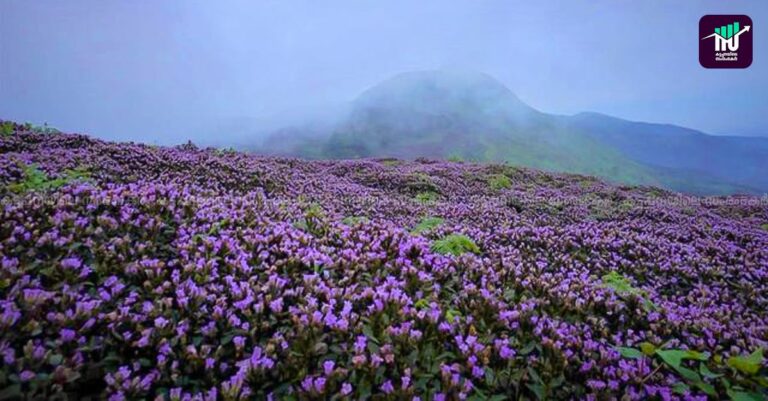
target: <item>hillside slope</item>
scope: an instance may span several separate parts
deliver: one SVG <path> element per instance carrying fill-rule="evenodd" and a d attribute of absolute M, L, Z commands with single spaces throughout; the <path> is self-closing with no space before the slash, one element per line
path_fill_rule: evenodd
<path fill-rule="evenodd" d="M 654 187 L 615 187 L 590 177 L 555 174 L 508 166 L 450 162 L 381 160 L 312 161 L 262 157 L 185 145 L 174 148 L 104 142 L 80 135 L 44 134 L 13 125 L 10 135 L 0 135 L 0 310 L 0 387 L 9 398 L 201 399 L 443 399 L 700 399 L 764 393 L 765 363 L 759 350 L 768 346 L 768 204 L 756 197 L 682 198 Z M 674 365 L 674 355 L 686 358 Z"/>
<path fill-rule="evenodd" d="M 361 94 L 353 103 L 348 116 L 327 131 L 292 135 L 283 130 L 274 134 L 261 151 L 280 155 L 320 158 L 396 157 L 410 159 L 425 157 L 446 159 L 450 157 L 476 161 L 506 162 L 515 165 L 554 171 L 594 175 L 618 183 L 656 185 L 680 191 L 698 194 L 765 193 L 768 189 L 768 146 L 768 138 L 715 137 L 680 127 L 658 124 L 637 123 L 592 113 L 584 113 L 573 116 L 558 116 L 540 112 L 523 103 L 505 86 L 487 75 L 471 72 L 419 71 L 401 74 L 380 83 Z"/>

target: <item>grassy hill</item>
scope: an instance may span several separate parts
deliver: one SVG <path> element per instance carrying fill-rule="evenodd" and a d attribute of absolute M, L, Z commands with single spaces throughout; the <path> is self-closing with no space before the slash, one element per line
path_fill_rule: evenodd
<path fill-rule="evenodd" d="M 259 151 L 275 154 L 313 158 L 333 158 L 396 157 L 408 159 L 423 157 L 504 163 L 553 171 L 593 175 L 617 183 L 655 185 L 696 194 L 765 193 L 768 189 L 768 178 L 763 172 L 768 170 L 768 138 L 715 137 L 681 127 L 658 124 L 637 123 L 592 113 L 584 113 L 573 116 L 560 116 L 543 113 L 526 105 L 501 83 L 484 74 L 463 72 L 421 71 L 401 74 L 372 87 L 355 100 L 347 117 L 324 132 L 280 131 L 267 141 L 268 146 Z"/>

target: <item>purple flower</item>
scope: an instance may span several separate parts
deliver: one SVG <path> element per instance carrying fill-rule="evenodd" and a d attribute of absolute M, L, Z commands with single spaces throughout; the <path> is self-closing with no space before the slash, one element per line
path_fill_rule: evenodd
<path fill-rule="evenodd" d="M 165 328 L 168 325 L 169 321 L 163 317 L 161 316 L 159 317 L 158 317 L 154 320 L 154 324 L 156 328 L 161 329 Z"/>
<path fill-rule="evenodd" d="M 365 350 L 367 343 L 367 339 L 366 337 L 361 335 L 356 338 L 356 343 L 355 341 L 354 348 L 355 352 L 360 353 L 361 353 Z"/>
<path fill-rule="evenodd" d="M 63 342 L 69 342 L 75 339 L 76 335 L 76 331 L 69 329 L 62 329 L 60 332 L 60 337 Z"/>
<path fill-rule="evenodd" d="M 319 377 L 314 380 L 314 386 L 315 390 L 319 393 L 323 393 L 325 390 L 326 379 L 323 377 Z"/>
<path fill-rule="evenodd" d="M 329 377 L 333 372 L 335 364 L 335 362 L 331 360 L 328 360 L 323 363 L 324 374 Z"/>
<path fill-rule="evenodd" d="M 19 376 L 21 380 L 25 382 L 28 381 L 32 380 L 36 375 L 34 372 L 28 370 L 24 370 L 26 371 L 21 372 Z"/>
<path fill-rule="evenodd" d="M 277 313 L 282 312 L 283 306 L 283 299 L 281 298 L 277 298 L 269 303 L 270 310 L 275 313 Z"/>
<path fill-rule="evenodd" d="M 499 350 L 499 354 L 500 358 L 507 360 L 515 356 L 515 352 L 512 349 L 505 345 L 502 345 L 500 349 Z"/>
<path fill-rule="evenodd" d="M 68 270 L 77 270 L 81 268 L 82 264 L 82 262 L 79 258 L 75 257 L 70 257 L 68 258 L 62 259 L 60 263 L 62 268 Z"/>
<path fill-rule="evenodd" d="M 307 376 L 302 380 L 301 385 L 302 389 L 306 392 L 311 392 L 313 388 L 313 379 L 311 376 Z"/>

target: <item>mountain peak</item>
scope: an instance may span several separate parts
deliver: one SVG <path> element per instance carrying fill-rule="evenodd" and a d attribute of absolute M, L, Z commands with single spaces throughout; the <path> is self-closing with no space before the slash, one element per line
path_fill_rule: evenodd
<path fill-rule="evenodd" d="M 375 108 L 416 110 L 432 114 L 466 113 L 468 111 L 475 111 L 485 113 L 521 114 L 535 113 L 534 109 L 524 103 L 502 83 L 489 75 L 481 72 L 457 70 L 426 70 L 400 73 L 370 88 L 361 94 L 355 103 L 358 108 Z"/>

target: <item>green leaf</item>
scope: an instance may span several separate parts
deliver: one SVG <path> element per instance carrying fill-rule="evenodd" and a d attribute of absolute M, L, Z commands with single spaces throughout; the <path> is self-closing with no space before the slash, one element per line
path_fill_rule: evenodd
<path fill-rule="evenodd" d="M 536 342 L 532 341 L 531 341 L 525 345 L 519 352 L 522 355 L 527 355 L 531 353 L 534 349 L 536 345 Z"/>
<path fill-rule="evenodd" d="M 748 356 L 733 356 L 728 358 L 727 365 L 745 374 L 752 375 L 756 374 L 758 372 L 763 361 L 763 351 L 761 347 Z"/>
<path fill-rule="evenodd" d="M 766 400 L 765 396 L 759 393 L 751 392 L 745 392 L 733 390 L 728 390 L 727 393 L 731 400 L 736 401 L 762 401 Z"/>
<path fill-rule="evenodd" d="M 703 361 L 707 361 L 709 358 L 709 353 L 704 352 L 700 352 L 692 350 L 687 350 L 684 359 L 689 359 Z"/>
<path fill-rule="evenodd" d="M 681 365 L 682 361 L 686 359 L 693 360 L 705 361 L 709 359 L 709 354 L 690 350 L 685 350 L 672 349 L 668 350 L 657 350 L 656 354 L 660 357 L 669 365 L 673 367 L 678 367 Z"/>
<path fill-rule="evenodd" d="M 709 354 L 686 350 L 679 350 L 673 349 L 671 350 L 657 350 L 656 353 L 665 363 L 677 371 L 680 375 L 689 380 L 695 382 L 701 381 L 700 375 L 694 371 L 682 366 L 682 361 L 686 359 L 700 360 L 701 361 L 709 359 Z"/>
<path fill-rule="evenodd" d="M 378 339 L 374 336 L 372 328 L 368 324 L 364 325 L 362 331 L 365 336 L 373 342 L 378 344 Z"/>
<path fill-rule="evenodd" d="M 49 357 L 48 362 L 53 366 L 57 366 L 61 364 L 63 360 L 63 356 L 60 354 L 53 354 Z"/>
<path fill-rule="evenodd" d="M 682 361 L 685 355 L 686 355 L 686 351 L 682 350 L 657 350 L 656 354 L 668 365 L 675 368 L 681 366 Z"/>
<path fill-rule="evenodd" d="M 640 350 L 634 348 L 624 347 L 616 347 L 616 348 L 621 355 L 621 356 L 625 358 L 636 359 L 642 359 L 644 355 Z"/>
<path fill-rule="evenodd" d="M 429 308 L 429 300 L 425 299 L 427 298 L 422 298 L 415 302 L 414 306 L 418 309 L 425 309 Z"/>
<path fill-rule="evenodd" d="M 717 394 L 715 387 L 710 384 L 702 381 L 698 381 L 693 384 L 701 390 L 708 395 L 712 396 L 716 396 Z"/>
<path fill-rule="evenodd" d="M 699 371 L 702 376 L 706 378 L 713 379 L 718 378 L 724 376 L 721 374 L 717 374 L 713 372 L 708 368 L 706 364 L 700 364 L 700 368 Z"/>
<path fill-rule="evenodd" d="M 686 384 L 682 382 L 680 382 L 675 384 L 672 388 L 674 393 L 682 395 L 690 391 L 690 387 Z"/>
<path fill-rule="evenodd" d="M 537 383 L 543 383 L 543 381 L 537 371 L 532 368 L 530 366 L 527 370 L 532 379 Z"/>
<path fill-rule="evenodd" d="M 540 384 L 533 384 L 527 383 L 526 385 L 536 396 L 538 400 L 543 400 L 544 398 L 544 390 L 542 385 Z"/>
<path fill-rule="evenodd" d="M 652 356 L 655 352 L 656 350 L 656 346 L 648 342 L 644 342 L 639 344 L 640 349 L 642 353 L 648 356 Z"/>
<path fill-rule="evenodd" d="M 450 309 L 446 311 L 446 320 L 450 322 L 454 322 L 454 319 L 457 317 L 461 317 L 461 313 L 460 312 L 453 309 Z"/>
<path fill-rule="evenodd" d="M 4 389 L 0 390 L 0 400 L 20 399 L 22 394 L 21 391 L 21 384 L 14 384 L 4 388 Z"/>
<path fill-rule="evenodd" d="M 677 366 L 679 367 L 675 367 L 675 369 L 680 375 L 689 380 L 693 382 L 697 382 L 701 381 L 701 379 L 699 375 L 694 371 L 688 368 L 681 366 Z"/>
<path fill-rule="evenodd" d="M 486 382 L 489 386 L 493 386 L 496 378 L 493 369 L 485 369 L 485 378 Z"/>

